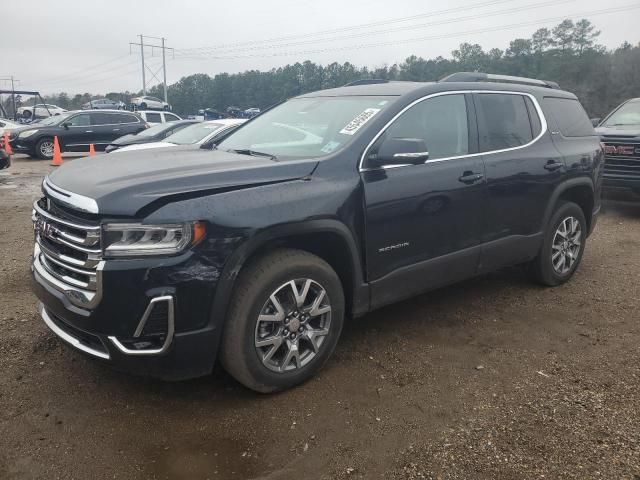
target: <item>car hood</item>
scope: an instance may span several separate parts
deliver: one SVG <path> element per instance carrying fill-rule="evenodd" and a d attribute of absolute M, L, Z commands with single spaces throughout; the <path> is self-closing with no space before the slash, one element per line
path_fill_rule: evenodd
<path fill-rule="evenodd" d="M 111 142 L 112 145 L 123 146 L 134 145 L 136 144 L 151 143 L 155 140 L 151 137 L 140 136 L 140 135 L 129 134 L 118 138 Z"/>
<path fill-rule="evenodd" d="M 606 127 L 600 127 L 596 128 L 597 134 L 604 137 L 609 136 L 634 137 L 640 137 L 640 125 L 630 125 L 626 126 Z"/>
<path fill-rule="evenodd" d="M 140 143 L 130 144 L 116 151 L 122 153 L 133 151 L 137 151 L 151 149 L 173 147 L 177 147 L 178 145 L 172 143 L 166 142 L 160 142 L 156 141 L 154 142 Z"/>
<path fill-rule="evenodd" d="M 69 162 L 52 173 L 47 180 L 53 187 L 94 199 L 100 214 L 134 216 L 144 207 L 161 198 L 172 197 L 177 200 L 182 196 L 205 195 L 223 191 L 248 188 L 259 185 L 276 183 L 303 178 L 311 174 L 317 165 L 318 160 L 275 161 L 270 158 L 236 154 L 224 151 L 176 147 L 169 149 L 127 152 L 115 155 L 88 157 Z"/>

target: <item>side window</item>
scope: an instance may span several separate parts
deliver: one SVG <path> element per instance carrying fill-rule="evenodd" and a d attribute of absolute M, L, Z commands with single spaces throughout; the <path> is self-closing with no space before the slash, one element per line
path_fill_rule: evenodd
<path fill-rule="evenodd" d="M 89 126 L 91 123 L 89 114 L 79 114 L 75 116 L 74 116 L 66 121 L 70 126 L 76 127 Z"/>
<path fill-rule="evenodd" d="M 429 160 L 464 155 L 469 153 L 469 135 L 466 102 L 463 94 L 453 94 L 438 96 L 422 101 L 411 108 L 395 121 L 384 134 L 383 138 L 419 138 L 425 141 L 429 154 Z"/>
<path fill-rule="evenodd" d="M 123 113 L 119 113 L 117 114 L 113 114 L 113 116 L 117 119 L 115 123 L 124 124 L 139 123 L 139 121 L 138 117 L 132 114 Z"/>
<path fill-rule="evenodd" d="M 91 116 L 91 125 L 95 126 L 116 124 L 116 120 L 115 115 L 107 113 L 100 113 L 94 112 L 90 114 Z"/>
<path fill-rule="evenodd" d="M 539 115 L 535 106 L 533 102 L 529 97 L 525 97 L 525 103 L 526 103 L 530 118 L 533 137 L 536 138 L 541 133 L 542 129 L 542 124 Z"/>
<path fill-rule="evenodd" d="M 155 113 L 147 112 L 146 115 L 147 122 L 154 123 L 163 123 L 162 118 L 160 113 Z"/>
<path fill-rule="evenodd" d="M 575 99 L 566 98 L 544 97 L 544 106 L 548 109 L 555 120 L 563 136 L 568 137 L 592 136 L 596 134 L 593 126 L 581 104 Z"/>
<path fill-rule="evenodd" d="M 171 113 L 164 113 L 165 119 L 167 122 L 171 122 L 180 120 L 181 119 L 177 116 Z"/>
<path fill-rule="evenodd" d="M 493 151 L 517 147 L 525 144 L 533 140 L 532 128 L 529 118 L 524 96 L 515 94 L 482 93 L 476 94 L 478 115 L 479 143 L 481 152 Z"/>

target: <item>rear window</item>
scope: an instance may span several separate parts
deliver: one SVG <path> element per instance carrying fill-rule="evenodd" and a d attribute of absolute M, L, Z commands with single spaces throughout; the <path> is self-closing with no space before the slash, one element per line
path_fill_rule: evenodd
<path fill-rule="evenodd" d="M 532 128 L 524 96 L 516 94 L 482 93 L 477 95 L 478 119 L 480 151 L 485 152 L 517 147 L 529 143 L 533 138 Z"/>
<path fill-rule="evenodd" d="M 558 128 L 564 137 L 573 137 L 592 136 L 596 134 L 592 124 L 583 107 L 577 100 L 573 99 L 549 97 L 544 97 L 544 106 L 548 109 L 555 120 Z"/>
<path fill-rule="evenodd" d="M 181 119 L 177 116 L 173 114 L 169 113 L 165 113 L 165 120 L 168 122 L 177 121 Z"/>

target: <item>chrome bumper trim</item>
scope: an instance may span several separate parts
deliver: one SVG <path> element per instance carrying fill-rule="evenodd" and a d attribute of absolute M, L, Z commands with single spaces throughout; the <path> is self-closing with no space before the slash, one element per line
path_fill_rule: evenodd
<path fill-rule="evenodd" d="M 102 359 L 109 360 L 110 356 L 108 353 L 97 350 L 85 345 L 78 339 L 69 334 L 57 326 L 51 318 L 43 304 L 40 302 L 39 309 L 40 315 L 47 326 L 50 330 L 64 341 L 73 347 L 91 355 L 95 356 Z"/>
<path fill-rule="evenodd" d="M 155 304 L 161 302 L 168 302 L 167 335 L 164 344 L 158 349 L 139 350 L 129 349 L 124 345 L 114 336 L 109 336 L 108 338 L 118 350 L 127 355 L 160 355 L 167 351 L 173 340 L 175 329 L 174 298 L 171 296 L 156 297 L 151 300 L 144 313 L 134 333 L 134 338 L 138 338 L 141 334 Z"/>
<path fill-rule="evenodd" d="M 65 295 L 69 300 L 72 303 L 76 306 L 87 309 L 93 309 L 98 305 L 102 297 L 101 280 L 102 270 L 104 266 L 104 261 L 99 262 L 96 271 L 96 279 L 97 291 L 92 291 L 78 288 L 59 280 L 49 273 L 43 265 L 40 259 L 41 250 L 37 242 L 34 247 L 33 261 L 32 267 L 36 281 L 45 287 L 49 285 Z"/>

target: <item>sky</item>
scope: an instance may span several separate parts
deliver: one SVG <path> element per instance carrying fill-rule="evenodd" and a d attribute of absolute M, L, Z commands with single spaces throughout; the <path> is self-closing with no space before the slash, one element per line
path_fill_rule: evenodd
<path fill-rule="evenodd" d="M 166 45 L 175 49 L 167 52 L 167 81 L 169 85 L 190 74 L 264 70 L 305 60 L 323 64 L 348 61 L 359 66 L 374 67 L 399 63 L 412 54 L 428 58 L 439 56 L 448 57 L 461 42 L 479 43 L 486 51 L 492 48 L 506 49 L 514 37 L 529 37 L 537 28 L 554 26 L 564 18 L 591 20 L 601 32 L 599 43 L 613 49 L 626 40 L 635 45 L 640 41 L 640 0 L 452 0 L 447 2 L 426 0 L 249 0 L 239 1 L 185 0 L 25 0 L 11 2 L 3 7 L 2 38 L 0 45 L 0 79 L 12 75 L 19 80 L 15 88 L 39 90 L 43 95 L 56 92 L 100 94 L 112 91 L 137 91 L 142 88 L 140 48 L 129 44 L 139 42 L 139 34 L 166 38 Z M 148 62 L 147 81 L 150 86 L 161 82 L 151 75 L 161 68 L 161 50 L 148 48 L 144 52 Z M 159 44 L 160 40 L 146 38 L 145 42 Z M 7 80 L 0 80 L 1 88 L 9 87 Z"/>

